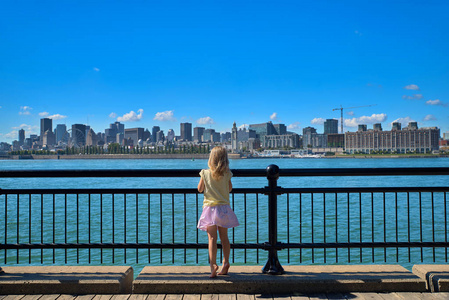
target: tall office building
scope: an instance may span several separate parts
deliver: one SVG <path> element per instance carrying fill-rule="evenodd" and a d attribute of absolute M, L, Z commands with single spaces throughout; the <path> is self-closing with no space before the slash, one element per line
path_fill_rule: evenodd
<path fill-rule="evenodd" d="M 72 133 L 71 131 L 72 137 L 71 135 L 72 141 L 72 145 L 75 146 L 84 146 L 86 143 L 86 125 L 82 124 L 73 124 L 72 127 Z"/>
<path fill-rule="evenodd" d="M 151 142 L 156 143 L 157 141 L 157 132 L 161 131 L 160 130 L 160 127 L 158 126 L 153 126 L 152 130 L 151 141 Z"/>
<path fill-rule="evenodd" d="M 98 138 L 94 131 L 90 128 L 88 131 L 86 139 L 86 145 L 89 146 L 97 146 Z"/>
<path fill-rule="evenodd" d="M 180 126 L 181 136 L 181 140 L 188 141 L 192 141 L 192 124 L 190 123 L 181 123 Z"/>
<path fill-rule="evenodd" d="M 175 136 L 175 134 L 173 129 L 169 129 L 167 134 L 166 139 L 169 142 L 174 142 Z"/>
<path fill-rule="evenodd" d="M 287 132 L 285 124 L 274 124 L 273 126 L 276 130 L 277 135 L 285 135 Z"/>
<path fill-rule="evenodd" d="M 20 146 L 24 145 L 25 137 L 25 131 L 24 129 L 20 129 L 19 132 L 19 146 Z"/>
<path fill-rule="evenodd" d="M 196 127 L 192 130 L 194 131 L 194 136 L 193 138 L 194 142 L 198 142 L 196 143 L 202 142 L 202 139 L 205 128 L 203 127 Z"/>
<path fill-rule="evenodd" d="M 48 147 L 52 146 L 56 144 L 56 140 L 55 135 L 52 131 L 48 130 L 44 133 L 44 134 L 42 138 L 42 144 L 44 147 Z"/>
<path fill-rule="evenodd" d="M 42 118 L 40 124 L 40 141 L 43 141 L 43 137 L 45 133 L 45 132 L 49 130 L 49 131 L 53 132 L 52 127 L 52 119 L 46 118 Z"/>
<path fill-rule="evenodd" d="M 271 121 L 270 122 L 258 124 L 250 124 L 249 127 L 250 130 L 254 130 L 256 133 L 256 137 L 260 139 L 261 142 L 263 142 L 266 135 L 275 135 L 277 134 L 277 130 L 276 129 L 273 125 Z"/>
<path fill-rule="evenodd" d="M 56 139 L 56 143 L 59 143 L 60 141 L 67 142 L 67 138 L 68 138 L 66 134 L 67 130 L 67 128 L 65 124 L 58 124 L 56 127 L 55 131 Z"/>
<path fill-rule="evenodd" d="M 109 129 L 106 129 L 105 132 L 105 142 L 108 143 L 112 143 L 116 142 L 116 138 L 117 134 L 121 134 L 124 135 L 125 131 L 124 124 L 121 124 L 120 122 L 116 122 L 112 124 L 110 124 Z"/>
<path fill-rule="evenodd" d="M 324 134 L 331 134 L 338 133 L 338 120 L 334 119 L 326 119 L 326 120 L 324 123 Z"/>
<path fill-rule="evenodd" d="M 138 145 L 139 140 L 143 140 L 144 138 L 144 128 L 132 128 L 128 129 L 125 129 L 124 139 L 130 139 L 133 141 L 133 145 L 135 146 Z"/>

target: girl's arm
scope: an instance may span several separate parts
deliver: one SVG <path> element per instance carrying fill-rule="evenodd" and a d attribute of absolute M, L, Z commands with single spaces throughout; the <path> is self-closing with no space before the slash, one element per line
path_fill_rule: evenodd
<path fill-rule="evenodd" d="M 200 193 L 202 193 L 204 190 L 204 182 L 202 177 L 200 180 L 197 188 Z"/>
<path fill-rule="evenodd" d="M 232 190 L 232 183 L 230 179 L 229 181 L 229 192 L 233 191 Z"/>

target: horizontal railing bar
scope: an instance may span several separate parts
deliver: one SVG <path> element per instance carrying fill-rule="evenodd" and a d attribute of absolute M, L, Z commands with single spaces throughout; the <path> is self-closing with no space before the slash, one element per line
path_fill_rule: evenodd
<path fill-rule="evenodd" d="M 274 248 L 278 250 L 287 249 L 324 249 L 337 248 L 341 249 L 352 248 L 413 248 L 445 248 L 449 247 L 449 242 L 361 242 L 352 242 L 350 243 L 278 243 L 273 247 L 267 243 L 235 243 L 231 244 L 231 248 L 238 249 L 266 249 Z M 37 243 L 31 244 L 0 244 L 0 249 L 16 250 L 33 249 L 208 249 L 207 243 L 146 243 L 70 243 L 66 244 L 52 243 L 47 243 L 41 244 Z M 218 248 L 221 248 L 221 244 L 217 244 Z"/>
<path fill-rule="evenodd" d="M 155 170 L 145 169 L 123 170 L 119 169 L 103 170 L 0 170 L 0 178 L 19 178 L 42 177 L 199 177 L 200 169 L 159 169 Z M 279 176 L 293 176 L 297 177 L 306 176 L 308 177 L 313 176 L 396 176 L 449 175 L 449 168 L 445 167 L 429 167 L 425 168 L 325 168 L 303 169 L 279 169 Z M 235 177 L 266 177 L 266 169 L 231 169 Z"/>
<path fill-rule="evenodd" d="M 72 194 L 88 194 L 92 195 L 99 194 L 105 195 L 112 194 L 136 194 L 140 195 L 147 194 L 163 194 L 167 195 L 184 194 L 199 194 L 196 188 L 188 188 L 144 189 L 139 189 L 133 188 L 131 189 L 0 189 L 0 194 L 28 195 L 32 194 L 37 195 L 42 195 L 53 194 L 57 195 Z M 449 192 L 449 187 L 434 186 L 436 187 L 364 187 L 348 188 L 344 187 L 328 188 L 284 188 L 278 187 L 273 190 L 278 194 L 288 194 L 299 193 L 303 194 L 314 193 L 384 193 L 411 192 Z M 267 192 L 267 188 L 234 188 L 231 193 L 236 194 L 264 194 Z"/>
<path fill-rule="evenodd" d="M 334 194 L 345 193 L 383 193 L 416 192 L 449 192 L 449 186 L 430 186 L 428 187 L 363 187 L 347 188 L 343 187 L 329 188 L 280 188 L 279 191 L 280 194 L 291 193 L 299 193 L 303 194 L 314 193 L 330 193 Z"/>
<path fill-rule="evenodd" d="M 304 169 L 280 169 L 279 174 L 281 177 L 286 176 L 308 176 L 306 177 L 315 176 L 413 176 L 420 175 L 418 176 L 427 175 L 449 175 L 449 168 L 445 167 L 422 167 L 420 168 L 326 168 Z"/>
<path fill-rule="evenodd" d="M 159 188 L 151 189 L 147 189 L 143 188 L 139 189 L 135 188 L 128 188 L 126 189 L 0 189 L 0 194 L 16 194 L 20 195 L 22 194 L 26 195 L 33 194 L 39 195 L 46 194 L 55 194 L 59 195 L 70 194 L 89 194 L 93 195 L 98 194 L 106 195 L 111 194 L 136 194 L 140 195 L 149 194 L 164 194 L 168 195 L 181 194 L 200 194 L 196 188 L 167 188 L 163 189 Z M 263 188 L 236 188 L 232 190 L 232 193 L 237 194 L 249 193 L 250 194 L 263 194 L 266 190 Z"/>
<path fill-rule="evenodd" d="M 199 177 L 199 173 L 202 169 L 136 169 L 130 170 L 112 169 L 110 170 L 107 169 L 103 170 L 0 170 L 0 178 L 20 178 L 43 177 L 80 177 L 78 178 L 87 177 L 163 177 Z M 232 169 L 234 176 L 243 177 L 266 177 L 266 169 Z"/>

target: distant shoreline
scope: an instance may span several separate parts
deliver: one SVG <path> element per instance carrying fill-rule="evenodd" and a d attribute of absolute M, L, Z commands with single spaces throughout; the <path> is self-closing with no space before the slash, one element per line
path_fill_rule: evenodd
<path fill-rule="evenodd" d="M 101 154 L 95 155 L 91 154 L 89 155 L 24 155 L 0 156 L 0 160 L 54 160 L 95 159 L 193 159 L 208 159 L 210 154 Z M 391 158 L 395 158 L 399 159 L 404 158 L 430 158 L 449 157 L 449 155 L 336 155 L 334 156 L 323 156 L 324 159 L 360 159 L 371 158 L 376 159 Z M 242 157 L 238 154 L 229 153 L 229 159 L 270 159 L 274 158 L 279 159 L 282 157 L 249 157 L 251 158 Z M 293 158 L 285 157 L 284 159 L 318 159 L 316 158 Z"/>

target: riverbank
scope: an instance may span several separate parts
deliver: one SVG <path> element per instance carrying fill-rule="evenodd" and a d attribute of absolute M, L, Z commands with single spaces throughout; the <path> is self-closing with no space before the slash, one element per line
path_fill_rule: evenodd
<path fill-rule="evenodd" d="M 58 155 L 34 155 L 10 155 L 0 156 L 0 160 L 24 160 L 28 159 L 33 160 L 63 160 L 86 159 L 189 159 L 193 160 L 198 159 L 208 159 L 210 154 L 96 154 Z M 400 159 L 409 158 L 432 158 L 449 157 L 449 155 L 420 154 L 410 155 L 405 154 L 377 155 L 339 155 L 323 156 L 319 158 L 332 159 L 363 159 L 367 158 L 382 159 L 387 159 L 396 158 Z M 229 153 L 229 159 L 265 159 L 282 158 L 277 156 L 269 157 L 256 157 L 258 156 L 250 157 L 242 156 L 239 154 Z M 285 159 L 304 159 L 309 157 L 299 158 L 281 157 Z"/>

